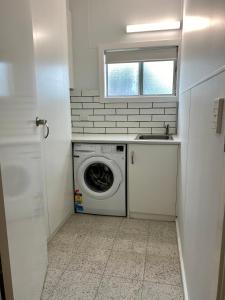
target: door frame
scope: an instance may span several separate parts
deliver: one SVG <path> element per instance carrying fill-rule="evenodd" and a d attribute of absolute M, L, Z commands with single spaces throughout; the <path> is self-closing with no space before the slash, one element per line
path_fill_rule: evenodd
<path fill-rule="evenodd" d="M 4 198 L 2 182 L 1 171 L 1 165 L 0 168 L 0 251 L 2 268 L 3 276 L 5 299 L 9 300 L 13 300 L 14 298 L 13 293 L 12 280 L 10 263 L 9 252 L 8 241 L 6 223 L 5 211 Z"/>
<path fill-rule="evenodd" d="M 219 273 L 218 281 L 217 296 L 217 300 L 224 300 L 225 298 L 225 212 L 224 210 L 223 228 L 221 246 L 220 262 Z"/>

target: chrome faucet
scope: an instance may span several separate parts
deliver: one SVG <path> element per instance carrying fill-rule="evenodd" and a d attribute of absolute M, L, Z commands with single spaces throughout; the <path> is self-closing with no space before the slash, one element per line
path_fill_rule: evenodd
<path fill-rule="evenodd" d="M 169 124 L 168 124 L 166 125 L 165 126 L 165 130 L 166 128 L 165 135 L 169 136 Z"/>

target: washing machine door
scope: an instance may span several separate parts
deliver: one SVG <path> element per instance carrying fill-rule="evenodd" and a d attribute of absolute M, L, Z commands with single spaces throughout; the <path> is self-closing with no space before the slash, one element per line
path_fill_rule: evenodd
<path fill-rule="evenodd" d="M 105 157 L 95 156 L 96 157 L 91 157 L 87 159 L 82 163 L 78 169 L 77 175 L 77 179 L 82 190 L 82 192 L 87 194 L 91 197 L 98 199 L 105 199 L 110 197 L 114 195 L 117 191 L 119 187 L 122 180 L 122 174 L 120 169 L 116 162 Z"/>

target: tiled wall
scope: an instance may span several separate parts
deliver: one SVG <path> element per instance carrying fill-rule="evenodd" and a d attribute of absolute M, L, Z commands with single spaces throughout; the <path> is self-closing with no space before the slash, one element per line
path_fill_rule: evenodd
<path fill-rule="evenodd" d="M 150 133 L 154 134 L 161 133 L 165 133 L 165 124 L 170 124 L 170 133 L 176 133 L 177 107 L 176 102 L 168 102 L 164 103 L 160 102 L 140 103 L 101 103 L 99 97 L 93 95 L 97 94 L 97 91 L 87 92 L 71 92 L 71 108 L 72 130 L 73 133 L 95 133 L 99 134 L 112 133 L 122 134 L 131 133 Z"/>

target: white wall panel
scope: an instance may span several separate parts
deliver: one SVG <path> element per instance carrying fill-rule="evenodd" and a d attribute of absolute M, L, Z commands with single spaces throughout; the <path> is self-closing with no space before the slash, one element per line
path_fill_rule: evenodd
<path fill-rule="evenodd" d="M 224 183 L 224 153 L 223 148 L 224 142 L 224 138 L 223 134 L 219 135 L 212 129 L 212 123 L 213 109 L 214 105 L 213 100 L 217 97 L 218 79 L 213 79 L 192 89 L 191 96 L 190 124 L 186 181 L 187 185 L 186 190 L 185 221 L 184 237 L 185 241 L 183 250 L 184 252 L 184 261 L 187 274 L 187 281 L 190 299 L 197 300 L 207 299 L 212 300 L 216 299 L 216 295 L 218 275 L 221 235 L 221 228 L 217 227 L 221 223 L 223 216 L 223 209 L 221 210 Z"/>
<path fill-rule="evenodd" d="M 179 114 L 178 118 L 179 122 L 178 123 L 179 125 L 178 130 L 179 128 L 178 134 L 179 138 L 182 142 L 179 148 L 178 173 L 178 192 L 177 211 L 179 226 L 180 233 L 182 242 L 182 244 L 186 246 L 186 240 L 184 234 L 185 213 L 186 197 L 186 178 L 188 159 L 188 151 L 187 151 L 189 139 L 190 114 L 191 96 L 191 91 L 188 91 L 180 96 L 179 105 Z"/>
<path fill-rule="evenodd" d="M 181 74 L 181 92 L 189 88 L 218 69 L 225 65 L 225 41 L 224 37 L 225 27 L 225 0 L 213 0 L 215 1 L 207 0 L 186 0 L 184 3 L 183 32 L 183 36 Z"/>
<path fill-rule="evenodd" d="M 181 97 L 180 130 L 182 144 L 181 149 L 180 188 L 178 208 L 178 214 L 179 226 L 181 237 L 183 257 L 187 283 L 188 292 L 190 300 L 212 300 L 216 299 L 218 276 L 221 242 L 223 217 L 224 209 L 224 172 L 225 168 L 224 163 L 225 158 L 224 151 L 224 125 L 222 134 L 216 134 L 215 130 L 212 125 L 214 106 L 214 100 L 219 97 L 225 97 L 225 75 L 224 73 L 199 85 L 187 92 Z"/>

